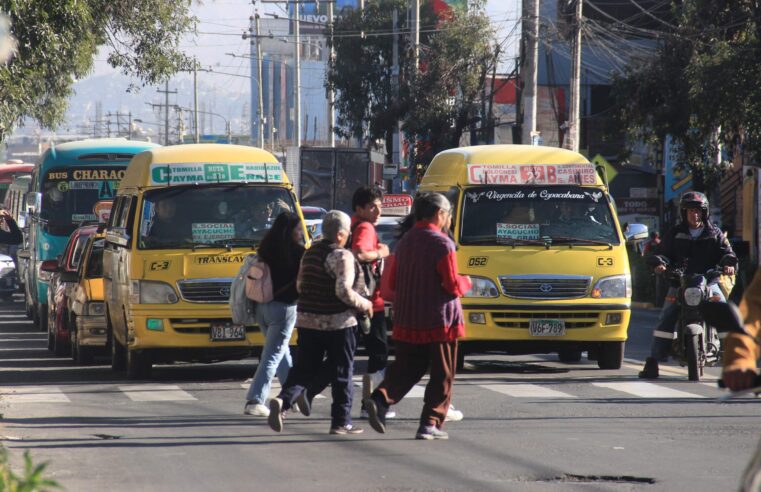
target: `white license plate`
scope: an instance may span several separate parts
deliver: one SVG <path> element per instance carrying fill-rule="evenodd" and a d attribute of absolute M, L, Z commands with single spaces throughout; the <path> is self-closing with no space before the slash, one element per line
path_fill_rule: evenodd
<path fill-rule="evenodd" d="M 228 341 L 245 340 L 246 334 L 245 326 L 241 325 L 236 325 L 232 323 L 216 323 L 211 325 L 210 335 L 212 341 Z"/>
<path fill-rule="evenodd" d="M 564 320 L 552 319 L 532 319 L 530 322 L 529 331 L 530 335 L 539 337 L 544 336 L 565 336 L 565 327 Z"/>

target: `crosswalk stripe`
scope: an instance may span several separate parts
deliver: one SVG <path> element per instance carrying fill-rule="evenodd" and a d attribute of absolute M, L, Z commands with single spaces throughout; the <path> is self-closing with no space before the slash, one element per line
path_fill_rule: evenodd
<path fill-rule="evenodd" d="M 486 389 L 513 397 L 524 398 L 576 398 L 573 395 L 542 386 L 533 384 L 486 384 L 478 386 Z"/>
<path fill-rule="evenodd" d="M 704 398 L 704 396 L 686 392 L 647 382 L 612 382 L 608 383 L 602 382 L 593 382 L 592 385 L 597 387 L 610 389 L 643 398 Z"/>
<path fill-rule="evenodd" d="M 0 400 L 7 403 L 67 403 L 71 401 L 62 391 L 59 387 L 53 386 L 26 386 L 22 387 L 10 387 L 0 388 Z"/>
<path fill-rule="evenodd" d="M 119 390 L 128 396 L 132 400 L 137 402 L 172 401 L 186 401 L 197 400 L 194 396 L 180 389 L 180 387 L 175 385 L 130 385 L 128 386 L 119 386 Z"/>

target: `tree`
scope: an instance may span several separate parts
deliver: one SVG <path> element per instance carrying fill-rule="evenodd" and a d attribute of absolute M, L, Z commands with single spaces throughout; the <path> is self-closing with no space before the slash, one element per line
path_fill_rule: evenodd
<path fill-rule="evenodd" d="M 177 0 L 169 2 L 154 0 L 0 0 L 0 11 L 5 12 L 11 20 L 11 31 L 17 41 L 17 50 L 10 62 L 0 68 L 0 141 L 4 140 L 16 124 L 28 117 L 47 127 L 54 127 L 63 121 L 73 82 L 91 72 L 94 57 L 99 47 L 106 46 L 110 49 L 107 62 L 129 75 L 134 76 L 144 84 L 154 84 L 164 79 L 179 69 L 190 65 L 189 60 L 179 49 L 180 38 L 195 28 L 195 19 L 190 13 L 191 0 Z"/>
<path fill-rule="evenodd" d="M 473 119 L 474 102 L 484 93 L 485 76 L 494 60 L 492 48 L 494 36 L 481 1 L 472 2 L 467 11 L 453 10 L 445 17 L 435 13 L 430 2 L 420 10 L 420 72 L 416 77 L 413 63 L 412 48 L 408 42 L 411 27 L 407 22 L 407 0 L 368 0 L 364 10 L 345 10 L 335 26 L 334 46 L 336 54 L 329 67 L 327 85 L 336 91 L 337 126 L 336 133 L 341 136 L 359 138 L 375 148 L 382 141 L 388 157 L 392 154 L 392 139 L 398 121 L 403 120 L 405 133 L 424 138 L 426 153 L 422 162 L 429 162 L 432 155 L 441 150 L 457 146 L 464 130 Z M 393 40 L 392 14 L 395 8 L 398 12 L 400 84 L 399 93 L 395 90 L 392 60 Z"/>
<path fill-rule="evenodd" d="M 663 142 L 668 134 L 678 143 L 682 165 L 692 172 L 696 189 L 711 190 L 729 164 L 721 158 L 721 147 L 732 153 L 742 148 L 752 160 L 758 161 L 761 156 L 761 87 L 757 82 L 761 76 L 761 66 L 757 63 L 761 56 L 761 6 L 753 0 L 697 0 L 692 2 L 676 2 L 672 5 L 676 28 L 659 34 L 657 50 L 652 58 L 633 62 L 624 75 L 616 80 L 614 86 L 618 110 L 617 119 L 632 137 Z"/>

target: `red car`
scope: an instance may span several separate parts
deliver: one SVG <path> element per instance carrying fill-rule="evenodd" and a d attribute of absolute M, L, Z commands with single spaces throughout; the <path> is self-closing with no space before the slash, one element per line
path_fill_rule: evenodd
<path fill-rule="evenodd" d="M 68 315 L 66 311 L 68 295 L 72 289 L 76 287 L 78 280 L 77 269 L 88 238 L 98 230 L 98 225 L 86 225 L 78 228 L 72 233 L 62 254 L 57 260 L 46 260 L 41 264 L 40 269 L 51 273 L 48 288 L 48 349 L 60 356 L 70 355 L 70 336 L 66 322 Z"/>

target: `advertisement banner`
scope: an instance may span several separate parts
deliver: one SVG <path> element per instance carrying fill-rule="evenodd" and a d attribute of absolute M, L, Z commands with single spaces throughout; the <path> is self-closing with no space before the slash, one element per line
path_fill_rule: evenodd
<path fill-rule="evenodd" d="M 589 163 L 581 163 L 579 164 L 516 165 L 484 164 L 468 164 L 467 168 L 468 174 L 468 183 L 473 184 L 500 184 L 504 185 L 515 184 L 544 185 L 594 185 L 597 181 L 597 174 L 593 165 Z"/>

